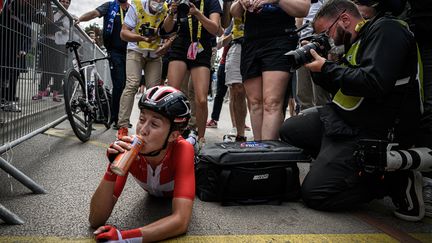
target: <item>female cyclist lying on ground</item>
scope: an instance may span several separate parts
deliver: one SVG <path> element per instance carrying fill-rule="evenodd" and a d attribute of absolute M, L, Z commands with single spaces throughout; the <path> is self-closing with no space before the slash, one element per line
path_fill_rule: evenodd
<path fill-rule="evenodd" d="M 139 107 L 141 111 L 139 120 L 137 124 L 136 134 L 141 136 L 145 144 L 125 176 L 118 176 L 111 171 L 109 166 L 104 176 L 91 200 L 89 221 L 92 227 L 98 229 L 94 232 L 97 241 L 141 242 L 146 241 L 156 241 L 161 240 L 182 234 L 186 232 L 191 218 L 195 190 L 194 167 L 193 161 L 194 151 L 192 145 L 184 140 L 180 135 L 182 131 L 186 126 L 190 117 L 190 108 L 188 100 L 183 93 L 174 88 L 167 86 L 157 86 L 148 90 L 141 98 L 139 102 Z M 121 231 L 110 225 L 102 226 L 110 216 L 115 205 L 122 191 L 129 173 L 137 180 L 139 185 L 152 195 L 164 197 L 172 197 L 172 214 L 148 225 L 136 229 Z M 111 145 L 106 152 L 111 163 L 118 154 L 128 149 L 133 137 L 126 136 Z M 161 171 L 163 165 L 165 169 Z"/>

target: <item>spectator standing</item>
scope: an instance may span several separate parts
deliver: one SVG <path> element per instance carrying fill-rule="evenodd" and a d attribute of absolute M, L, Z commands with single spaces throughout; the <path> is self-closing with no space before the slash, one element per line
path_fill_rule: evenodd
<path fill-rule="evenodd" d="M 17 84 L 20 73 L 27 72 L 26 56 L 31 47 L 32 35 L 32 30 L 31 26 L 33 21 L 43 25 L 40 18 L 36 18 L 36 12 L 42 12 L 49 13 L 48 6 L 50 6 L 50 2 L 46 0 L 39 0 L 31 2 L 18 0 L 12 0 L 6 2 L 0 17 L 0 50 L 7 52 L 0 55 L 0 107 L 3 111 L 12 112 L 21 112 L 21 108 L 18 103 L 19 97 L 17 97 Z"/>
<path fill-rule="evenodd" d="M 118 138 L 127 134 L 128 130 L 129 119 L 131 114 L 135 95 L 137 93 L 140 83 L 142 69 L 144 72 L 147 88 L 161 84 L 161 77 L 162 67 L 161 50 L 165 50 L 161 43 L 160 32 L 160 27 L 167 13 L 168 8 L 166 3 L 162 0 L 133 0 L 130 11 L 126 14 L 125 22 L 122 28 L 121 35 L 122 39 L 129 42 L 128 45 L 126 68 L 127 75 L 126 86 L 120 101 L 120 109 L 118 127 L 119 127 Z"/>
<path fill-rule="evenodd" d="M 206 143 L 204 138 L 208 113 L 207 103 L 210 74 L 212 49 L 211 42 L 215 35 L 221 35 L 222 30 L 220 26 L 220 16 L 222 13 L 220 2 L 216 0 L 199 0 L 189 2 L 189 6 L 181 5 L 177 7 L 177 3 L 171 4 L 170 13 L 165 19 L 163 28 L 167 32 L 171 32 L 176 27 L 178 27 L 178 35 L 173 43 L 170 54 L 170 61 L 168 71 L 168 84 L 176 88 L 180 88 L 186 74 L 189 69 L 195 93 L 196 118 L 196 122 L 198 130 L 198 140 L 188 140 L 194 141 L 196 152 Z"/>
<path fill-rule="evenodd" d="M 206 123 L 206 128 L 217 128 L 218 123 L 223 103 L 227 91 L 227 87 L 225 84 L 225 76 L 226 78 L 225 70 L 226 66 L 225 65 L 226 60 L 226 56 L 230 47 L 229 45 L 229 40 L 227 41 L 228 37 L 230 39 L 231 32 L 231 28 L 228 28 L 225 32 L 221 39 L 218 43 L 218 46 L 222 47 L 223 45 L 223 50 L 221 58 L 219 64 L 217 72 L 216 89 L 216 93 L 214 98 L 212 111 L 211 115 L 211 119 Z M 225 47 L 223 43 L 226 43 Z"/>
<path fill-rule="evenodd" d="M 230 93 L 230 106 L 232 109 L 232 119 L 234 122 L 236 128 L 235 141 L 246 141 L 245 132 L 245 119 L 247 114 L 246 95 L 243 83 L 240 69 L 241 59 L 242 45 L 244 41 L 244 17 L 239 18 L 237 17 L 232 19 L 233 23 L 231 46 L 227 54 L 226 69 L 226 80 L 225 84 L 229 87 Z"/>
<path fill-rule="evenodd" d="M 59 92 L 61 91 L 66 61 L 66 43 L 69 39 L 70 20 L 61 9 L 57 9 L 57 11 L 52 14 L 52 20 L 44 24 L 42 31 L 43 36 L 42 41 L 40 66 L 42 73 L 38 93 L 32 97 L 32 100 L 39 100 L 50 95 L 52 91 L 53 95 L 52 101 L 61 102 L 61 98 L 59 96 Z M 61 0 L 59 1 L 66 10 L 70 7 L 70 0 Z M 53 83 L 51 85 L 51 78 L 53 79 Z"/>
<path fill-rule="evenodd" d="M 298 37 L 295 33 L 295 17 L 303 17 L 307 15 L 310 4 L 310 0 L 271 0 L 265 1 L 257 0 L 253 1 L 245 0 L 239 0 L 234 2 L 231 8 L 231 13 L 234 17 L 241 18 L 245 15 L 244 39 L 244 43 L 242 47 L 241 66 L 242 77 L 244 84 L 250 109 L 250 114 L 253 132 L 255 140 L 278 139 L 278 130 L 284 119 L 283 104 L 285 94 L 290 77 L 290 68 L 285 53 L 296 48 Z"/>
<path fill-rule="evenodd" d="M 110 68 L 112 83 L 113 84 L 111 106 L 111 121 L 114 123 L 113 128 L 118 130 L 118 119 L 120 99 L 126 83 L 126 52 L 127 42 L 122 40 L 120 37 L 120 33 L 125 16 L 129 8 L 129 4 L 127 0 L 112 0 L 104 3 L 95 9 L 82 15 L 77 19 L 76 23 L 92 20 L 97 17 L 103 17 L 103 34 L 102 34 L 104 45 L 110 57 Z"/>

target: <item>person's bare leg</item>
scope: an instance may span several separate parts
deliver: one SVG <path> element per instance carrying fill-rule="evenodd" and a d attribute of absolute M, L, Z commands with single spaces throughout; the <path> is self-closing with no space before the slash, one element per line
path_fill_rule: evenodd
<path fill-rule="evenodd" d="M 262 76 L 250 79 L 249 79 L 244 82 L 244 86 L 250 109 L 250 116 L 251 122 L 254 138 L 254 140 L 262 140 L 263 113 L 263 89 Z"/>
<path fill-rule="evenodd" d="M 235 119 L 234 104 L 235 106 L 234 101 L 235 97 L 234 99 L 233 94 L 231 91 L 231 86 L 230 84 L 229 91 L 230 89 L 229 94 L 229 107 L 231 123 L 233 128 L 236 127 Z"/>
<path fill-rule="evenodd" d="M 187 71 L 187 67 L 185 62 L 181 61 L 172 61 L 170 62 L 169 62 L 167 78 L 168 80 L 168 85 L 180 90 L 185 76 Z"/>
<path fill-rule="evenodd" d="M 296 115 L 295 112 L 295 103 L 294 98 L 290 97 L 288 102 L 288 106 L 290 117 L 292 117 Z"/>
<path fill-rule="evenodd" d="M 262 88 L 263 96 L 263 106 L 262 135 L 262 140 L 274 140 L 279 138 L 279 129 L 284 119 L 283 114 L 283 103 L 285 92 L 286 92 L 289 78 L 289 73 L 281 71 L 267 71 L 263 73 L 263 83 L 262 81 L 263 89 Z"/>
<path fill-rule="evenodd" d="M 195 94 L 196 119 L 196 125 L 198 129 L 198 137 L 199 139 L 204 137 L 205 133 L 206 126 L 206 122 L 208 114 L 207 99 L 209 83 L 210 72 L 209 68 L 201 66 L 203 67 L 196 67 L 191 70 L 191 78 L 193 83 Z"/>
<path fill-rule="evenodd" d="M 237 128 L 237 135 L 240 136 L 244 137 L 245 135 L 245 120 L 247 113 L 246 99 L 246 95 L 244 87 L 242 83 L 236 83 L 231 85 L 230 90 L 232 94 L 233 111 L 235 120 L 235 124 Z"/>

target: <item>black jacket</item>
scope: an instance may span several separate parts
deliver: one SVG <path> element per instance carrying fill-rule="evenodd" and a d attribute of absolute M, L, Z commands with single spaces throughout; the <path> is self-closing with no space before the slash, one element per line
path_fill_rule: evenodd
<path fill-rule="evenodd" d="M 333 62 L 327 61 L 322 68 L 321 73 L 313 73 L 315 82 L 334 95 L 340 88 L 345 95 L 365 97 L 360 106 L 351 112 L 334 105 L 330 106 L 347 125 L 358 128 L 364 133 L 374 137 L 385 138 L 390 128 L 395 127 L 398 133 L 398 139 L 409 140 L 410 132 L 417 128 L 420 115 L 420 100 L 418 84 L 416 79 L 417 65 L 417 52 L 415 40 L 411 32 L 398 21 L 389 17 L 379 17 L 366 23 L 359 33 L 360 44 L 356 62 L 358 66 L 343 66 Z M 411 77 L 407 85 L 395 86 L 396 81 L 407 77 Z M 395 125 L 396 118 L 399 122 Z"/>

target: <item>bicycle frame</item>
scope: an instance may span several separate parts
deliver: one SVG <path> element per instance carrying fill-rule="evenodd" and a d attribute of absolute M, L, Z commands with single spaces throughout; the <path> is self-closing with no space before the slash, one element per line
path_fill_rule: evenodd
<path fill-rule="evenodd" d="M 69 45 L 67 45 L 67 48 L 73 48 L 74 56 L 75 56 L 72 61 L 74 66 L 75 70 L 79 72 L 82 79 L 84 81 L 85 93 L 86 102 L 88 103 L 89 102 L 88 79 L 87 80 L 88 69 L 91 68 L 90 79 L 94 79 L 94 86 L 99 85 L 99 83 L 95 83 L 102 81 L 101 77 L 97 71 L 96 66 L 96 62 L 101 60 L 105 60 L 111 57 L 107 56 L 101 58 L 97 58 L 85 61 L 81 61 L 78 52 L 78 48 L 79 44 L 75 42 L 76 43 L 73 42 Z M 92 98 L 93 99 L 89 101 L 94 101 L 95 99 L 94 89 L 93 88 Z M 83 65 L 86 64 L 89 63 L 88 65 Z"/>

